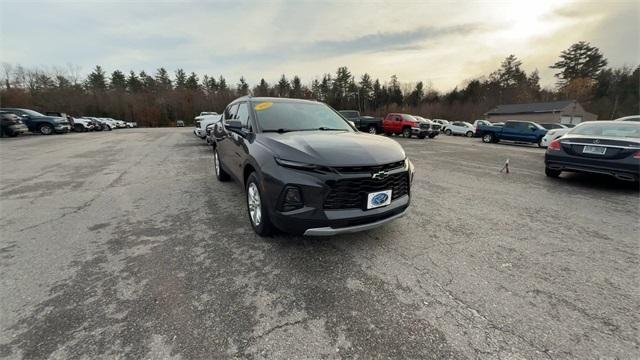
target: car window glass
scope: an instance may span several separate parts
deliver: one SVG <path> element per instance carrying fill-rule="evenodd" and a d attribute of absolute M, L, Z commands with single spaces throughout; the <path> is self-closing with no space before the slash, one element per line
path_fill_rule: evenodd
<path fill-rule="evenodd" d="M 241 123 L 243 128 L 247 128 L 248 126 L 249 118 L 249 114 L 248 107 L 247 103 L 243 102 L 244 103 L 239 104 L 238 111 L 236 117 Z"/>
<path fill-rule="evenodd" d="M 227 121 L 234 119 L 235 116 L 237 111 L 238 105 L 236 104 L 233 105 L 226 108 L 225 113 L 224 120 Z"/>
<path fill-rule="evenodd" d="M 518 124 L 517 122 L 508 122 L 504 124 L 504 127 L 507 128 L 515 128 L 519 125 Z"/>

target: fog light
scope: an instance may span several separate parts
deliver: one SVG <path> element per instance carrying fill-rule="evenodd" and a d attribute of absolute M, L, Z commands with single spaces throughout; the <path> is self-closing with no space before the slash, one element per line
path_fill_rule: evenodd
<path fill-rule="evenodd" d="M 282 211 L 289 211 L 301 208 L 305 205 L 303 205 L 302 196 L 300 190 L 296 187 L 287 187 L 284 192 L 284 195 L 282 205 Z"/>

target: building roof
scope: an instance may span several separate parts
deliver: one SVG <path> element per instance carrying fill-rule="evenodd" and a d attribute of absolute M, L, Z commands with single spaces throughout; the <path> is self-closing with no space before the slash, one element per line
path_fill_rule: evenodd
<path fill-rule="evenodd" d="M 500 105 L 488 111 L 485 115 L 513 114 L 538 113 L 542 113 L 557 112 L 562 110 L 576 101 L 574 100 L 564 100 L 566 101 L 543 102 L 536 103 L 516 104 Z"/>

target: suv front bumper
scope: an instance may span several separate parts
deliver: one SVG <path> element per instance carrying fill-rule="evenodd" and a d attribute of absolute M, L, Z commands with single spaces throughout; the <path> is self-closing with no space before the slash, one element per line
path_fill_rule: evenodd
<path fill-rule="evenodd" d="M 331 173 L 320 174 L 292 169 L 276 165 L 263 168 L 263 199 L 266 203 L 271 220 L 275 227 L 285 232 L 294 234 L 312 236 L 328 236 L 346 233 L 351 233 L 371 229 L 385 224 L 403 216 L 410 204 L 411 186 L 413 171 L 413 165 L 409 162 L 405 167 L 390 171 L 390 174 L 407 174 L 407 192 L 392 200 L 388 206 L 370 209 L 365 209 L 366 193 L 362 192 L 352 199 L 356 201 L 359 195 L 363 206 L 346 208 L 327 208 L 326 201 L 333 188 L 329 184 L 348 179 L 361 179 L 363 174 L 346 175 Z M 303 207 L 289 211 L 282 211 L 281 206 L 285 189 L 292 186 L 298 188 L 302 197 Z M 395 188 L 393 184 L 389 189 Z"/>

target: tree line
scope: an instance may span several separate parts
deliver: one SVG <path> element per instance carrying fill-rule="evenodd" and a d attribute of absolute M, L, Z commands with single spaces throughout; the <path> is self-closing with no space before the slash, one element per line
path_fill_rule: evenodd
<path fill-rule="evenodd" d="M 640 66 L 611 68 L 599 49 L 586 42 L 578 42 L 560 54 L 558 61 L 549 67 L 556 70 L 557 86 L 552 89 L 541 88 L 538 70 L 527 73 L 522 69 L 522 62 L 514 55 L 509 55 L 491 74 L 466 81 L 462 87 L 445 92 L 436 91 L 427 82 L 403 83 L 394 75 L 385 82 L 366 73 L 357 77 L 346 67 L 339 67 L 334 74 L 325 74 L 305 85 L 297 74 L 289 78 L 284 75 L 277 82 L 270 84 L 262 79 L 252 88 L 242 76 L 236 84 L 229 84 L 223 76 L 200 75 L 178 68 L 172 75 L 163 67 L 152 73 L 115 70 L 109 75 L 99 65 L 85 78 L 80 77 L 78 67 L 55 68 L 51 70 L 31 69 L 3 62 L 1 78 L 0 101 L 1 107 L 22 107 L 45 111 L 63 111 L 73 115 L 108 117 L 138 122 L 139 126 L 169 126 L 180 120 L 190 121 L 201 111 L 222 111 L 231 100 L 242 95 L 286 97 L 320 100 L 338 109 L 356 109 L 365 114 L 381 116 L 389 112 L 404 112 L 432 118 L 473 121 L 495 106 L 501 104 L 576 99 L 589 111 L 596 113 L 601 120 L 639 113 Z"/>

